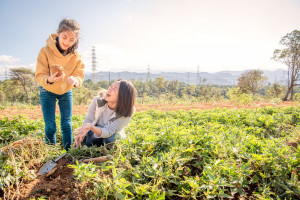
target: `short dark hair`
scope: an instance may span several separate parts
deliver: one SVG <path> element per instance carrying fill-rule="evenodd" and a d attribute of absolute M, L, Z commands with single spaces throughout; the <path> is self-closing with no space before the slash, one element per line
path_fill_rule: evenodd
<path fill-rule="evenodd" d="M 118 96 L 117 106 L 116 107 L 116 113 L 124 117 L 130 117 L 132 116 L 134 112 L 134 108 L 135 102 L 136 92 L 133 84 L 132 83 L 132 82 L 125 80 L 119 80 L 120 84 Z"/>

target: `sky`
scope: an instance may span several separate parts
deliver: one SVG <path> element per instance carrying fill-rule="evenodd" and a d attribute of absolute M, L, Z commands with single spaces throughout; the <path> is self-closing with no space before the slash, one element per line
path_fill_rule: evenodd
<path fill-rule="evenodd" d="M 64 18 L 73 18 L 79 23 L 81 28 L 78 52 L 82 55 L 82 59 L 86 66 L 86 71 L 92 71 L 91 61 L 92 45 L 96 47 L 97 61 L 97 71 L 122 71 L 147 72 L 148 66 L 151 72 L 196 72 L 198 65 L 200 72 L 236 71 L 254 69 L 268 70 L 287 69 L 285 65 L 271 59 L 275 49 L 285 47 L 279 45 L 280 39 L 288 33 L 300 28 L 300 0 L 163 0 L 88 0 L 84 1 L 76 0 L 53 0 L 49 1 L 33 0 L 0 0 L 0 71 L 8 68 L 23 66 L 35 69 L 36 60 L 40 49 L 44 46 L 49 35 L 56 32 L 59 22 Z"/>

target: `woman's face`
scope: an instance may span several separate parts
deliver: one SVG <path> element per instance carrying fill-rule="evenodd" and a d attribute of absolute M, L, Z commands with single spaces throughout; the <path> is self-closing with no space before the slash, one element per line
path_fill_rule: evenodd
<path fill-rule="evenodd" d="M 71 31 L 64 31 L 56 34 L 58 34 L 58 37 L 59 45 L 62 50 L 66 51 L 76 42 L 76 38 L 74 33 Z"/>
<path fill-rule="evenodd" d="M 114 83 L 108 88 L 108 90 L 106 94 L 105 100 L 108 102 L 113 103 L 117 103 L 118 99 L 118 95 L 120 86 L 120 82 L 119 81 Z"/>

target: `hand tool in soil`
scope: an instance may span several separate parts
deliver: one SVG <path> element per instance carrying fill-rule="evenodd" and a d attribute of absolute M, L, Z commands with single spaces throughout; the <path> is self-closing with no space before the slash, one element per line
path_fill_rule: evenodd
<path fill-rule="evenodd" d="M 46 174 L 52 170 L 57 164 L 58 160 L 59 160 L 65 156 L 66 156 L 66 153 L 63 154 L 58 157 L 58 158 L 53 161 L 54 160 L 50 160 L 43 165 L 38 172 L 38 174 L 42 175 Z"/>
<path fill-rule="evenodd" d="M 85 158 L 78 160 L 81 162 L 87 163 L 90 162 L 99 162 L 104 161 L 111 160 L 111 156 L 100 156 L 102 157 L 89 158 Z"/>

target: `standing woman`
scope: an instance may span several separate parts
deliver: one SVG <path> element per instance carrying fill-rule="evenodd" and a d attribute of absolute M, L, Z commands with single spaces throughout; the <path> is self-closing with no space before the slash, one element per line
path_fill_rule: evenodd
<path fill-rule="evenodd" d="M 61 124 L 63 147 L 68 150 L 72 144 L 72 127 L 71 123 L 73 100 L 72 89 L 75 88 L 80 87 L 84 79 L 84 64 L 82 63 L 81 56 L 75 51 L 78 47 L 80 26 L 75 20 L 69 19 L 63 19 L 60 23 L 56 34 L 51 34 L 46 42 L 46 46 L 41 49 L 38 56 L 37 61 L 35 77 L 40 86 L 40 99 L 45 125 L 45 142 L 51 144 L 56 144 L 56 129 L 55 116 L 56 101 L 57 99 L 61 115 Z M 54 66 L 60 66 L 62 72 L 50 72 L 50 68 Z"/>

